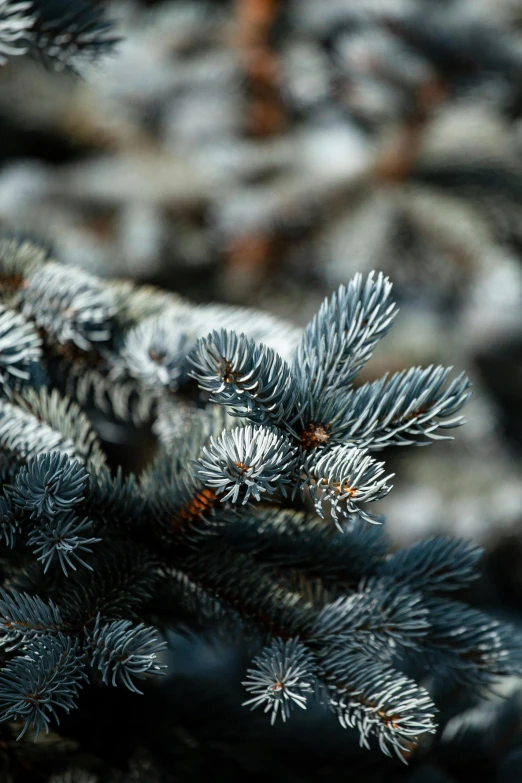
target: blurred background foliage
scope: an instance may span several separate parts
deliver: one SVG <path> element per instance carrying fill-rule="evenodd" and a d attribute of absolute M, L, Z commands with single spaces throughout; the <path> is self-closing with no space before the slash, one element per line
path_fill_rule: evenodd
<path fill-rule="evenodd" d="M 167 288 L 198 302 L 218 301 L 259 307 L 304 325 L 325 295 L 359 271 L 382 270 L 391 277 L 402 313 L 396 327 L 360 376 L 360 383 L 413 364 L 448 363 L 471 374 L 475 389 L 465 425 L 451 444 L 434 445 L 423 453 L 396 450 L 387 462 L 396 475 L 394 492 L 381 505 L 394 544 L 444 531 L 472 538 L 486 546 L 484 577 L 467 600 L 522 620 L 522 0 L 147 0 L 116 0 L 104 3 L 122 39 L 113 55 L 83 70 L 83 78 L 45 68 L 27 57 L 13 57 L 0 71 L 0 226 L 44 238 L 62 261 L 106 277 L 128 277 Z M 200 742 L 201 773 L 208 760 L 201 747 L 214 759 L 232 745 L 244 775 L 271 774 L 273 780 L 309 779 L 292 752 L 290 764 L 283 761 L 289 745 L 301 743 L 305 726 L 322 739 L 322 755 L 312 779 L 358 779 L 354 747 L 338 727 L 325 729 L 316 715 L 308 715 L 256 742 L 257 716 L 243 730 L 253 734 L 238 740 L 233 721 L 208 746 L 203 720 L 193 735 L 186 727 L 180 743 Z M 519 695 L 512 696 L 502 694 L 462 725 L 447 723 L 441 738 L 452 760 L 436 771 L 416 771 L 418 781 L 469 780 L 522 780 Z M 175 662 L 177 688 L 154 694 L 174 711 L 187 701 L 195 706 L 194 715 L 212 715 L 212 688 L 219 702 L 240 700 L 227 679 L 228 654 L 212 646 L 191 648 Z M 477 737 L 493 724 L 511 727 L 500 739 L 477 755 Z M 134 434 L 130 445 L 138 458 L 145 444 Z M 197 693 L 193 693 L 195 666 L 199 666 Z M 372 765 L 364 755 L 365 780 Z"/>

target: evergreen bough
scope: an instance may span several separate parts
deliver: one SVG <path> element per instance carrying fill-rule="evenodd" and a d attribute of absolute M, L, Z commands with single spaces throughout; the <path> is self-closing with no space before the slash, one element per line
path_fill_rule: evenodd
<path fill-rule="evenodd" d="M 79 688 L 107 684 L 139 692 L 140 679 L 164 673 L 165 628 L 240 630 L 256 649 L 245 678 L 246 704 L 284 720 L 315 697 L 330 707 L 343 726 L 356 729 L 364 746 L 376 741 L 383 752 L 407 760 L 420 738 L 436 730 L 436 707 L 422 682 L 423 672 L 479 693 L 503 676 L 520 673 L 520 641 L 512 627 L 450 597 L 476 577 L 480 548 L 453 538 L 433 538 L 390 554 L 372 505 L 391 491 L 390 477 L 373 453 L 389 446 L 419 445 L 450 437 L 447 431 L 463 423 L 461 412 L 471 393 L 468 379 L 440 367 L 415 368 L 357 387 L 352 382 L 396 317 L 390 282 L 380 274 L 359 275 L 328 299 L 302 334 L 274 318 L 241 308 L 194 306 L 168 293 L 119 281 L 104 281 L 50 259 L 35 240 L 8 236 L 0 241 L 0 282 L 2 321 L 0 425 L 2 589 L 0 601 L 0 641 L 6 652 L 0 679 L 1 718 L 18 724 L 20 735 L 42 732 L 76 706 Z M 85 412 L 95 416 L 101 437 L 105 421 L 152 425 L 159 446 L 139 476 L 111 472 L 104 449 Z"/>

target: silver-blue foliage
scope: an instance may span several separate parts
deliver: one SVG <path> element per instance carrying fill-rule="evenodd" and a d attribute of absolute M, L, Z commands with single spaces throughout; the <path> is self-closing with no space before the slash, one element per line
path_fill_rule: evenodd
<path fill-rule="evenodd" d="M 328 300 L 324 301 L 318 313 L 306 328 L 295 355 L 293 368 L 298 378 L 303 397 L 309 401 L 308 415 L 313 418 L 321 417 L 321 410 L 328 396 L 340 391 L 345 393 L 361 368 L 369 359 L 376 344 L 389 330 L 397 313 L 397 309 L 391 297 L 392 283 L 380 273 L 375 277 L 373 271 L 364 282 L 361 274 L 357 274 L 347 286 L 343 286 Z"/>
<path fill-rule="evenodd" d="M 0 642 L 6 657 L 0 673 L 0 718 L 41 731 L 76 703 L 79 686 L 89 671 L 97 684 L 123 685 L 137 693 L 139 679 L 164 672 L 158 623 L 200 630 L 211 623 L 230 635 L 240 630 L 263 649 L 245 678 L 249 706 L 265 709 L 273 723 L 317 696 L 336 714 L 342 726 L 357 728 L 362 746 L 375 744 L 404 760 L 422 736 L 434 732 L 436 708 L 427 692 L 408 676 L 442 678 L 473 694 L 503 677 L 522 672 L 522 641 L 511 626 L 451 599 L 451 592 L 466 586 L 476 575 L 479 548 L 447 538 L 433 539 L 387 555 L 388 545 L 367 506 L 391 492 L 390 475 L 372 452 L 390 446 L 425 443 L 444 438 L 462 422 L 461 410 L 470 395 L 469 380 L 442 367 L 413 368 L 356 388 L 355 377 L 397 316 L 390 283 L 382 274 L 359 275 L 328 299 L 300 337 L 274 319 L 210 304 L 196 308 L 156 289 L 103 281 L 48 260 L 47 250 L 28 240 L 9 238 L 0 240 L 0 369 L 0 459 L 5 488 L 0 500 L 1 548 L 8 567 L 0 585 Z M 163 444 L 139 476 L 113 472 L 84 408 L 95 412 L 97 425 L 110 433 L 114 422 L 152 423 Z M 299 509 L 299 494 L 311 511 Z"/>
<path fill-rule="evenodd" d="M 163 641 L 158 641 L 156 630 L 124 620 L 104 624 L 98 615 L 93 631 L 87 635 L 87 648 L 91 657 L 91 665 L 101 671 L 104 683 L 115 686 L 120 682 L 133 692 L 140 693 L 135 681 L 136 678 L 143 678 L 145 674 L 159 675 L 164 673 L 165 666 L 158 662 L 158 657 L 167 644 Z"/>
<path fill-rule="evenodd" d="M 56 605 L 51 602 L 44 602 L 37 596 L 32 596 L 22 592 L 0 589 L 0 645 L 10 650 L 14 649 L 21 645 L 31 641 L 36 637 L 63 630 L 64 626 L 59 610 Z"/>
<path fill-rule="evenodd" d="M 221 496 L 223 501 L 229 500 L 233 503 L 246 503 L 252 498 L 259 501 L 262 495 L 270 495 L 278 491 L 285 495 L 287 485 L 291 483 L 296 464 L 296 447 L 276 429 L 262 426 L 255 427 L 247 426 L 226 431 L 216 440 L 211 436 L 209 446 L 202 449 L 198 464 L 197 473 L 207 486 L 212 488 Z"/>
<path fill-rule="evenodd" d="M 28 381 L 30 377 L 32 364 L 41 360 L 41 340 L 34 327 L 29 323 L 16 311 L 0 306 L 0 383 L 6 387 L 16 386 L 21 381 Z"/>
<path fill-rule="evenodd" d="M 18 473 L 13 487 L 10 493 L 14 505 L 28 512 L 32 518 L 46 517 L 51 518 L 57 515 L 70 511 L 84 499 L 86 488 L 89 480 L 89 476 L 84 466 L 77 460 L 69 458 L 67 454 L 59 452 L 50 452 L 30 459 L 27 463 Z"/>
<path fill-rule="evenodd" d="M 343 727 L 357 728 L 362 746 L 369 747 L 371 738 L 375 736 L 381 749 L 387 756 L 395 753 L 402 762 L 420 735 L 435 733 L 436 725 L 434 721 L 436 710 L 427 691 L 389 665 L 378 660 L 370 660 L 361 651 L 337 648 L 330 652 L 325 669 L 325 678 L 328 684 L 328 703 Z"/>
<path fill-rule="evenodd" d="M 461 374 L 448 383 L 451 368 L 430 366 L 426 368 L 412 368 L 363 386 L 356 390 L 346 399 L 344 415 L 336 420 L 332 434 L 337 440 L 350 441 L 359 446 L 378 449 L 393 445 L 410 445 L 427 443 L 431 440 L 449 439 L 449 435 L 437 433 L 439 429 L 445 430 L 457 427 L 464 423 L 463 417 L 457 414 L 470 397 L 470 383 L 465 375 Z"/>
<path fill-rule="evenodd" d="M 72 513 L 63 513 L 50 518 L 44 518 L 34 525 L 28 534 L 27 543 L 31 547 L 36 559 L 44 565 L 44 574 L 53 562 L 57 562 L 66 577 L 70 570 L 76 570 L 80 565 L 92 571 L 92 567 L 84 557 L 92 552 L 91 545 L 102 540 L 92 535 L 93 522 L 87 518 L 80 518 Z"/>
<path fill-rule="evenodd" d="M 482 548 L 470 542 L 450 537 L 437 537 L 413 544 L 405 549 L 399 549 L 384 562 L 379 570 L 382 574 L 391 576 L 395 581 L 404 583 L 414 590 L 421 590 L 425 593 L 451 592 L 463 588 L 478 577 L 477 565 L 482 555 Z"/>
<path fill-rule="evenodd" d="M 255 667 L 247 671 L 247 679 L 243 684 L 248 692 L 254 695 L 243 704 L 253 709 L 263 707 L 265 713 L 270 713 L 270 720 L 273 725 L 279 715 L 285 723 L 295 705 L 305 710 L 308 697 L 313 693 L 316 676 L 312 657 L 307 649 L 296 638 L 285 642 L 277 637 L 267 649 L 253 661 Z"/>
<path fill-rule="evenodd" d="M 26 317 L 30 318 L 53 339 L 62 344 L 72 343 L 82 350 L 89 350 L 93 345 L 106 342 L 111 337 L 111 320 L 114 313 L 113 298 L 110 291 L 102 287 L 95 278 L 86 273 L 71 269 L 56 263 L 50 262 L 30 276 L 23 294 L 23 312 Z"/>
<path fill-rule="evenodd" d="M 167 311 L 161 315 L 149 317 L 130 330 L 126 336 L 124 345 L 121 351 L 121 358 L 129 374 L 140 381 L 147 387 L 158 390 L 165 389 L 175 390 L 179 385 L 181 378 L 187 374 L 188 370 L 187 356 L 194 343 L 190 330 L 186 327 L 187 316 L 183 313 Z"/>
<path fill-rule="evenodd" d="M 78 643 L 65 636 L 45 636 L 26 647 L 23 654 L 12 659 L 0 673 L 0 720 L 24 721 L 24 726 L 18 738 L 23 736 L 29 727 L 33 726 L 36 739 L 41 731 L 48 732 L 51 720 L 59 724 L 59 709 L 68 712 L 76 706 L 76 700 L 83 681 L 87 679 L 83 657 L 78 648 Z"/>
<path fill-rule="evenodd" d="M 356 592 L 346 597 L 342 597 L 329 604 L 320 612 L 313 630 L 313 635 L 323 643 L 338 644 L 368 652 L 372 650 L 377 654 L 386 657 L 393 655 L 399 647 L 407 647 L 418 650 L 422 640 L 429 632 L 430 627 L 428 610 L 423 604 L 421 593 L 415 593 L 388 578 L 373 577 L 362 581 Z"/>
<path fill-rule="evenodd" d="M 236 415 L 245 415 L 253 422 L 261 424 L 280 424 L 284 426 L 292 423 L 298 396 L 298 389 L 287 364 L 273 349 L 256 343 L 244 335 L 222 329 L 214 332 L 206 339 L 199 340 L 189 358 L 194 368 L 191 374 L 205 391 L 210 392 L 212 401 L 229 406 Z"/>
<path fill-rule="evenodd" d="M 304 478 L 301 488 L 308 487 L 318 514 L 323 517 L 325 504 L 336 522 L 353 514 L 357 514 L 363 520 L 369 522 L 379 521 L 377 516 L 362 508 L 360 504 L 376 501 L 386 496 L 393 487 L 388 483 L 394 474 L 385 476 L 384 463 L 378 462 L 367 454 L 366 450 L 341 446 L 329 450 L 314 452 L 305 458 L 303 468 Z"/>
<path fill-rule="evenodd" d="M 390 489 L 384 477 L 384 464 L 373 461 L 364 452 L 394 445 L 422 444 L 449 437 L 439 433 L 464 423 L 459 413 L 470 396 L 470 382 L 463 374 L 450 381 L 450 370 L 441 367 L 413 368 L 356 389 L 350 387 L 358 371 L 369 358 L 377 342 L 391 327 L 396 311 L 391 295 L 391 284 L 387 278 L 371 273 L 364 282 L 360 275 L 323 303 L 319 313 L 306 329 L 289 365 L 271 349 L 246 337 L 222 329 L 199 341 L 189 357 L 193 376 L 212 401 L 229 407 L 233 413 L 254 424 L 271 424 L 290 436 L 300 451 L 299 466 L 295 473 L 295 488 L 309 488 L 319 514 L 325 502 L 335 520 L 358 513 L 366 521 L 376 521 L 375 515 L 359 507 L 359 502 L 366 503 L 383 497 Z"/>

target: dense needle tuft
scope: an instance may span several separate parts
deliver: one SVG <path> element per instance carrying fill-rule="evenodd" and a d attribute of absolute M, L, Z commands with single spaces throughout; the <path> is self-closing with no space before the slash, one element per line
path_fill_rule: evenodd
<path fill-rule="evenodd" d="M 214 332 L 206 339 L 199 340 L 189 358 L 194 368 L 191 374 L 203 389 L 211 394 L 212 400 L 231 407 L 233 413 L 245 416 L 253 422 L 264 424 L 282 424 L 291 422 L 295 417 L 294 411 L 297 400 L 298 391 L 287 364 L 273 349 L 255 342 L 243 334 L 238 334 L 223 329 Z"/>
<path fill-rule="evenodd" d="M 157 639 L 157 632 L 152 628 L 148 628 L 141 624 L 136 626 L 128 621 L 116 621 L 105 624 L 98 616 L 93 632 L 88 635 L 88 648 L 90 652 L 92 665 L 101 671 L 104 683 L 110 683 L 114 686 L 120 683 L 124 684 L 129 690 L 140 693 L 134 680 L 142 678 L 147 674 L 163 674 L 164 665 L 158 662 L 158 656 L 165 647 L 166 643 Z"/>
<path fill-rule="evenodd" d="M 295 462 L 296 449 L 286 437 L 273 428 L 261 427 L 248 426 L 226 431 L 217 439 L 212 438 L 208 447 L 203 448 L 199 461 L 198 474 L 207 486 L 215 490 L 226 501 L 247 503 L 251 498 L 259 501 L 264 494 L 269 495 L 279 491 L 285 496 L 287 485 L 292 481 Z"/>
<path fill-rule="evenodd" d="M 423 638 L 428 634 L 430 626 L 428 609 L 423 605 L 422 594 L 412 592 L 404 586 L 395 584 L 390 579 L 373 577 L 361 582 L 356 592 L 347 597 L 342 597 L 325 607 L 319 614 L 313 632 L 315 636 L 325 642 L 336 644 L 344 644 L 354 649 L 358 648 L 367 652 L 373 649 L 375 653 L 385 658 L 392 655 L 401 647 L 419 650 Z"/>
<path fill-rule="evenodd" d="M 48 337 L 62 344 L 72 343 L 82 350 L 89 350 L 94 346 L 108 341 L 111 335 L 111 321 L 114 311 L 113 295 L 101 286 L 96 279 L 86 273 L 67 268 L 52 261 L 29 277 L 23 296 L 25 317 L 34 318 L 36 324 L 47 333 Z"/>
<path fill-rule="evenodd" d="M 324 506 L 326 502 L 334 519 L 340 528 L 342 519 L 357 513 L 364 521 L 379 522 L 378 517 L 360 506 L 380 499 L 389 493 L 391 487 L 388 483 L 393 475 L 385 476 L 384 463 L 378 462 L 367 454 L 366 450 L 338 446 L 329 451 L 308 457 L 304 464 L 304 476 L 303 487 L 308 486 L 317 512 L 320 516 L 324 516 Z"/>
<path fill-rule="evenodd" d="M 180 380 L 188 371 L 187 355 L 194 342 L 186 326 L 187 317 L 167 311 L 164 315 L 147 318 L 127 334 L 121 354 L 125 367 L 131 376 L 143 382 L 145 386 L 155 389 L 167 388 L 174 391 L 179 384 Z"/>
<path fill-rule="evenodd" d="M 69 458 L 67 454 L 55 452 L 31 458 L 25 467 L 21 469 L 17 476 L 11 496 L 15 505 L 29 513 L 31 517 L 44 517 L 51 518 L 61 513 L 69 511 L 83 500 L 89 478 L 88 474 L 84 466 L 77 460 Z"/>
<path fill-rule="evenodd" d="M 92 571 L 92 566 L 83 558 L 92 552 L 90 545 L 97 543 L 100 539 L 91 535 L 93 525 L 92 521 L 86 518 L 81 519 L 73 514 L 62 514 L 50 519 L 43 519 L 30 531 L 27 541 L 37 559 L 42 563 L 46 572 L 55 560 L 67 577 L 69 570 L 76 570 L 80 565 Z"/>
<path fill-rule="evenodd" d="M 320 417 L 321 407 L 328 402 L 327 396 L 340 389 L 346 391 L 361 368 L 370 357 L 376 344 L 389 330 L 397 313 L 397 309 L 391 297 L 392 283 L 380 273 L 375 277 L 372 271 L 364 283 L 361 274 L 356 274 L 348 286 L 341 286 L 331 298 L 324 301 L 317 315 L 306 328 L 294 360 L 294 368 L 298 375 L 301 388 L 310 398 L 310 417 L 315 418 Z"/>
<path fill-rule="evenodd" d="M 289 717 L 292 709 L 297 706 L 305 710 L 308 696 L 312 693 L 315 680 L 313 661 L 309 652 L 296 638 L 285 642 L 277 638 L 253 661 L 255 668 L 249 669 L 247 679 L 243 684 L 248 692 L 255 695 L 244 703 L 252 708 L 263 707 L 265 713 L 270 713 L 270 720 L 273 725 L 279 714 L 284 723 Z"/>

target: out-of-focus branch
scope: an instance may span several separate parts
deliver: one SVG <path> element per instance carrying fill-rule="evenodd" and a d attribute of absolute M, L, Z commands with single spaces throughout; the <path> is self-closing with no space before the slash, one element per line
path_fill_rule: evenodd
<path fill-rule="evenodd" d="M 266 137 L 276 134 L 285 126 L 285 116 L 283 103 L 280 97 L 278 81 L 279 64 L 277 55 L 271 43 L 271 33 L 279 12 L 279 0 L 237 0 L 237 37 L 248 96 L 248 106 L 245 122 L 245 131 L 250 135 L 257 137 Z"/>

